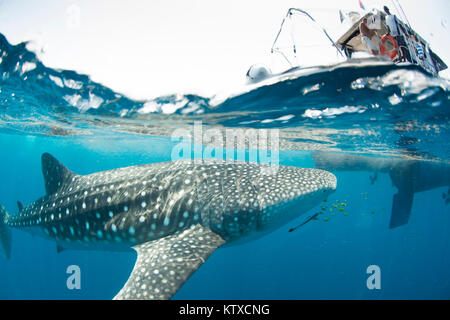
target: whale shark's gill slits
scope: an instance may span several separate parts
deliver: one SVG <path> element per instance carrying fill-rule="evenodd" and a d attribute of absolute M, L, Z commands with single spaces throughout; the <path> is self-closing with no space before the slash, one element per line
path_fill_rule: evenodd
<path fill-rule="evenodd" d="M 187 207 L 186 198 L 179 195 L 173 195 L 169 202 L 170 210 L 171 210 L 169 215 L 165 216 L 163 224 L 167 224 L 166 233 L 170 234 L 177 231 L 181 231 L 191 226 L 193 222 L 193 213 L 189 214 L 188 208 Z"/>
<path fill-rule="evenodd" d="M 113 209 L 119 215 L 114 215 L 110 221 L 106 224 L 106 228 L 112 231 L 116 236 L 125 241 L 136 239 L 141 242 L 147 241 L 173 233 L 179 228 L 182 230 L 192 224 L 188 219 L 190 215 L 186 216 L 182 214 L 187 208 L 183 201 L 186 201 L 185 192 L 182 183 L 178 182 L 174 176 L 173 182 L 169 187 L 162 191 L 147 186 L 149 183 L 140 182 L 141 187 L 137 188 L 133 187 L 133 191 L 128 191 L 128 200 L 115 205 Z"/>

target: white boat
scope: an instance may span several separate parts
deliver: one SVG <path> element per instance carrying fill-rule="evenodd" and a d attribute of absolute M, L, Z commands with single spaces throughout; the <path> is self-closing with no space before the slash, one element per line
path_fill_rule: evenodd
<path fill-rule="evenodd" d="M 431 49 L 427 42 L 407 24 L 395 16 L 376 9 L 361 13 L 353 11 L 345 14 L 339 11 L 341 27 L 345 27 L 340 35 L 332 35 L 314 19 L 312 15 L 304 10 L 296 8 L 290 8 L 283 20 L 272 47 L 271 53 L 278 56 L 287 64 L 287 68 L 281 72 L 272 73 L 269 68 L 259 65 L 251 66 L 246 75 L 249 83 L 256 83 L 269 78 L 278 78 L 282 75 L 286 76 L 294 73 L 298 76 L 302 74 L 328 69 L 334 66 L 359 65 L 367 63 L 368 65 L 379 64 L 388 64 L 404 66 L 415 66 L 420 70 L 432 76 L 438 76 L 440 71 L 447 69 L 447 65 Z M 372 37 L 364 39 L 361 33 L 362 23 L 371 31 Z M 295 16 L 300 25 L 299 30 L 292 30 Z"/>

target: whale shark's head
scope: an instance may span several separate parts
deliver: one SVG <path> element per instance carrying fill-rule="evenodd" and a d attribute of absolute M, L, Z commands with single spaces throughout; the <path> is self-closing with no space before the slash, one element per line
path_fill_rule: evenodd
<path fill-rule="evenodd" d="M 337 180 L 333 174 L 325 170 L 280 166 L 275 171 L 264 174 L 254 175 L 249 171 L 242 175 L 239 184 L 239 190 L 225 200 L 224 207 L 219 220 L 212 217 L 211 228 L 229 241 L 240 239 L 252 234 L 261 232 L 265 233 L 276 229 L 316 206 L 336 190 Z"/>
<path fill-rule="evenodd" d="M 259 197 L 261 202 L 260 223 L 260 228 L 272 230 L 286 223 L 313 208 L 335 191 L 337 186 L 337 179 L 333 174 L 325 170 L 288 167 L 281 167 L 274 176 L 268 176 L 265 180 L 259 181 L 260 190 Z"/>

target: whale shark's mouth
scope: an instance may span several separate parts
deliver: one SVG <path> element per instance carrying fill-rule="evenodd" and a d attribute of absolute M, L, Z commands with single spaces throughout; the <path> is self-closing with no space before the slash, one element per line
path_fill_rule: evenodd
<path fill-rule="evenodd" d="M 304 175 L 300 178 L 302 179 L 299 183 L 298 187 L 301 191 L 299 195 L 304 195 L 316 193 L 331 193 L 335 191 L 337 187 L 337 179 L 335 175 L 331 172 L 319 169 L 300 169 L 304 171 Z"/>
<path fill-rule="evenodd" d="M 321 188 L 324 189 L 324 192 L 328 191 L 332 191 L 333 193 L 337 188 L 337 180 L 336 176 L 332 173 L 324 170 L 320 170 L 323 177 L 322 179 L 319 179 L 319 183 L 323 185 L 322 186 Z M 320 169 L 315 169 L 318 170 Z"/>

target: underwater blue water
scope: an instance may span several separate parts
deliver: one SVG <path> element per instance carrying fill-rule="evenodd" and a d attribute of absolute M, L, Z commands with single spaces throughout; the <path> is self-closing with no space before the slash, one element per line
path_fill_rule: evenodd
<path fill-rule="evenodd" d="M 56 70 L 45 67 L 23 44 L 12 47 L 0 33 L 0 150 L 0 203 L 11 213 L 17 213 L 17 199 L 26 205 L 45 195 L 40 156 L 45 152 L 51 153 L 75 173 L 86 174 L 115 168 L 170 160 L 175 142 L 169 138 L 174 129 L 201 120 L 204 125 L 214 127 L 280 129 L 280 165 L 324 168 L 334 173 L 338 180 L 338 189 L 326 201 L 272 233 L 256 240 L 216 250 L 175 295 L 173 299 L 450 299 L 450 229 L 449 104 L 448 81 L 431 78 L 414 68 L 398 68 L 391 66 L 368 66 L 338 69 L 268 84 L 222 100 L 191 95 L 176 94 L 149 101 L 134 101 L 105 87 L 74 71 Z M 128 279 L 136 258 L 135 252 L 77 251 L 69 250 L 57 253 L 55 243 L 28 234 L 19 230 L 12 230 L 12 253 L 9 261 L 0 255 L 0 299 L 112 299 Z M 394 196 L 399 189 L 411 184 L 416 188 L 408 223 L 389 229 Z M 69 290 L 66 285 L 68 265 L 79 265 L 81 270 L 81 290 Z M 381 290 L 369 290 L 366 285 L 369 265 L 378 265 L 381 271 Z M 318 211 L 319 217 L 293 232 L 287 231 Z"/>

